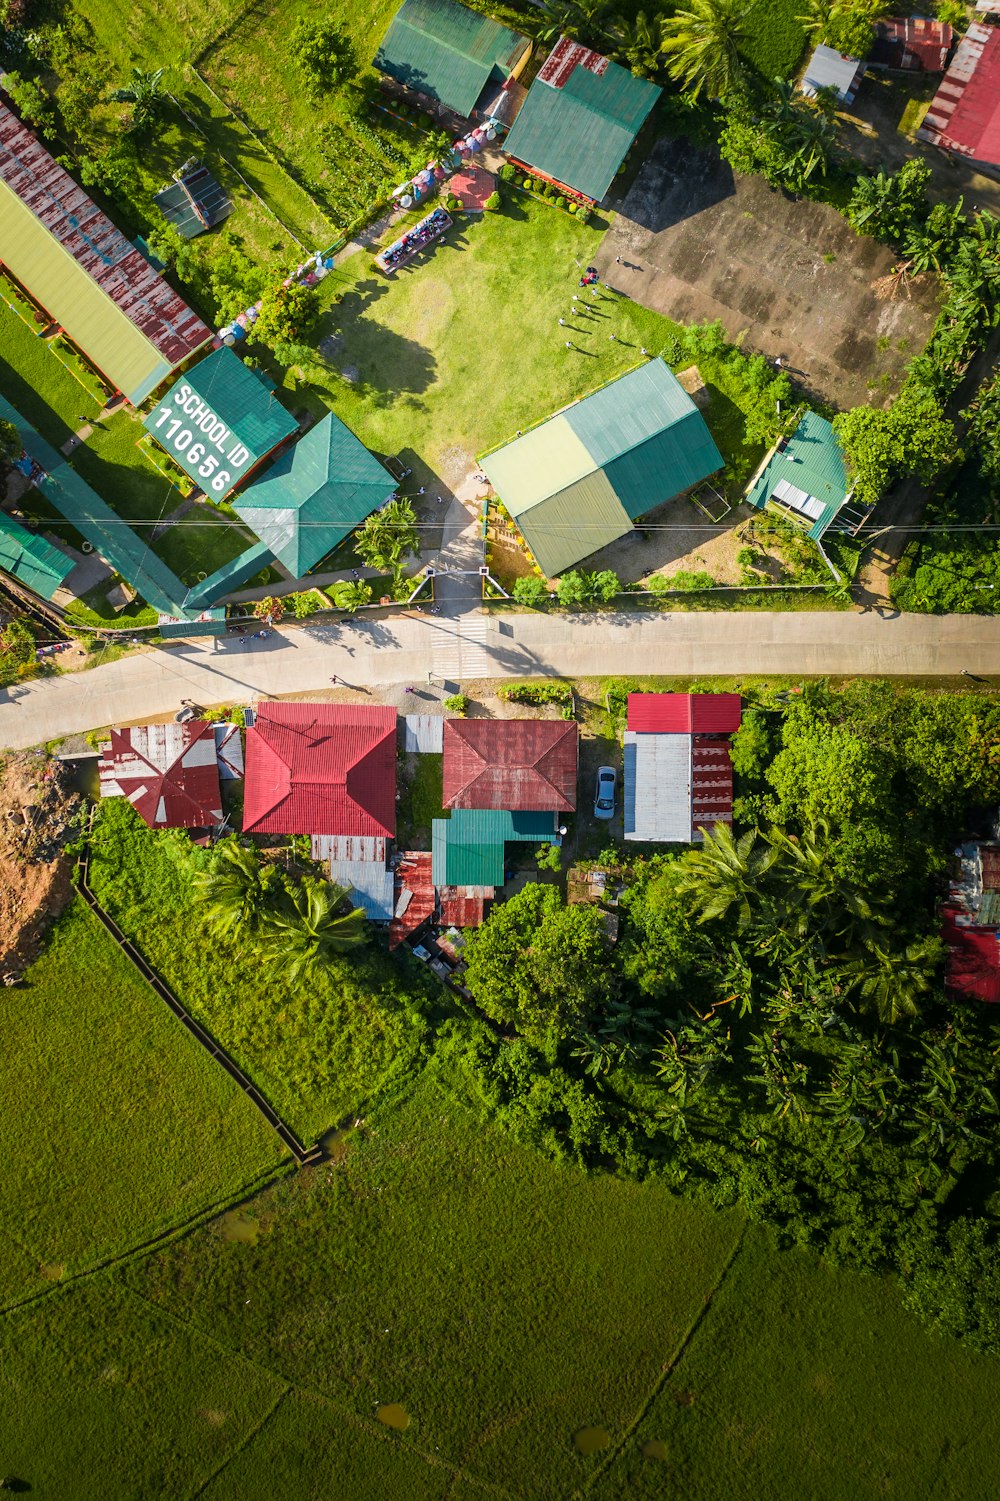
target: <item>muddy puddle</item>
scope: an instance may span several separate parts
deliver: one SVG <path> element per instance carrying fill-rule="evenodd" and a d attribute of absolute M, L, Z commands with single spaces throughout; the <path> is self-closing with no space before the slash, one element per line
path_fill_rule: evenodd
<path fill-rule="evenodd" d="M 580 1430 L 574 1435 L 574 1445 L 578 1452 L 584 1455 L 590 1455 L 607 1449 L 610 1445 L 610 1436 L 607 1430 L 602 1427 L 588 1427 Z"/>
<path fill-rule="evenodd" d="M 403 1431 L 410 1426 L 411 1420 L 409 1415 L 401 1404 L 395 1403 L 381 1404 L 377 1409 L 375 1416 L 379 1422 L 398 1431 Z"/>

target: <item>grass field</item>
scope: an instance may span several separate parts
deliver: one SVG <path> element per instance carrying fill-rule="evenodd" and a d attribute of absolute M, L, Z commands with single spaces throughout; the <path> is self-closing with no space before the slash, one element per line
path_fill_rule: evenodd
<path fill-rule="evenodd" d="M 5 1170 L 0 1179 L 0 1305 L 9 1305 L 59 1279 L 130 1249 L 212 1207 L 232 1201 L 276 1167 L 284 1155 L 278 1139 L 229 1078 L 186 1033 L 126 961 L 80 902 L 58 920 L 46 949 L 19 986 L 0 991 L 2 1016 Z"/>
<path fill-rule="evenodd" d="M 430 848 L 432 820 L 448 816 L 442 806 L 443 787 L 442 780 L 443 756 L 439 754 L 411 753 L 399 759 L 399 785 L 401 796 L 397 809 L 397 846 L 402 849 L 419 850 Z"/>
<path fill-rule="evenodd" d="M 505 188 L 503 212 L 460 221 L 443 242 L 388 281 L 372 270 L 369 254 L 360 252 L 342 265 L 334 284 L 342 299 L 327 312 L 323 332 L 341 339 L 333 373 L 310 372 L 316 411 L 324 400 L 375 451 L 405 454 L 416 481 L 455 483 L 467 473 L 476 456 L 638 364 L 644 349 L 657 354 L 678 330 L 669 320 L 603 288 L 590 316 L 574 316 L 573 295 L 581 296 L 580 269 L 592 260 L 604 229 L 595 222 L 586 227 L 551 207 Z M 741 395 L 722 370 L 703 367 L 713 395 L 706 416 L 723 456 L 734 469 L 753 465 L 761 450 L 744 445 Z M 311 399 L 307 387 L 296 388 L 297 400 Z"/>
<path fill-rule="evenodd" d="M 104 803 L 94 836 L 91 876 L 94 892 L 187 1007 L 229 1051 L 303 1140 L 311 1140 L 358 1112 L 387 1090 L 397 1090 L 420 1065 L 425 1026 L 420 1011 L 442 992 L 433 991 L 415 959 L 410 970 L 388 957 L 376 942 L 331 964 L 325 975 L 293 993 L 277 972 L 262 970 L 259 956 L 247 943 L 209 935 L 191 880 L 204 857 L 181 832 L 176 835 L 149 832 L 124 799 Z"/>

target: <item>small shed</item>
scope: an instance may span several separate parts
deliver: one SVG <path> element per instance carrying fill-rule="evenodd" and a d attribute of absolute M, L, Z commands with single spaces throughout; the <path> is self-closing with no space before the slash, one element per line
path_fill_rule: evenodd
<path fill-rule="evenodd" d="M 232 203 L 218 181 L 206 167 L 195 159 L 183 167 L 174 180 L 154 196 L 154 201 L 167 221 L 176 228 L 182 238 L 189 240 L 214 227 L 225 219 L 232 211 Z"/>
<path fill-rule="evenodd" d="M 752 479 L 745 498 L 751 506 L 761 510 L 771 503 L 805 528 L 809 537 L 818 542 L 850 499 L 853 488 L 846 466 L 845 456 L 831 424 L 813 411 L 807 411 L 791 436 L 779 441 Z"/>
<path fill-rule="evenodd" d="M 831 90 L 836 101 L 846 104 L 852 104 L 866 69 L 865 61 L 849 57 L 826 45 L 819 45 L 813 52 L 800 85 L 800 91 L 807 97 L 815 97 L 820 90 Z"/>

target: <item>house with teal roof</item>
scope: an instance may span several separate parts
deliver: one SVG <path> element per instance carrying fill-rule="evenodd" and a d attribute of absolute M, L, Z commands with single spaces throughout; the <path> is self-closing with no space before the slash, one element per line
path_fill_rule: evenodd
<path fill-rule="evenodd" d="M 443 105 L 465 118 L 487 111 L 488 105 L 511 79 L 515 79 L 529 60 L 532 45 L 526 36 L 453 0 L 403 0 L 374 59 L 374 67 L 403 87 Z"/>
<path fill-rule="evenodd" d="M 250 484 L 233 505 L 236 512 L 295 579 L 303 577 L 371 514 L 385 503 L 396 488 L 396 481 L 342 421 L 330 413 L 276 460 L 269 470 Z"/>
<path fill-rule="evenodd" d="M 791 436 L 781 439 L 767 456 L 751 483 L 745 498 L 748 503 L 758 509 L 772 507 L 804 527 L 811 539 L 818 542 L 850 499 L 853 488 L 842 449 L 830 422 L 811 410 L 805 412 Z"/>

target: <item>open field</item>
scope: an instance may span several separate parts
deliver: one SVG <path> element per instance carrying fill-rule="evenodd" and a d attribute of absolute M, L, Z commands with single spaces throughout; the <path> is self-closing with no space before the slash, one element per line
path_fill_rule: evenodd
<path fill-rule="evenodd" d="M 117 950 L 95 919 L 78 902 L 55 924 L 49 944 L 18 987 L 1 990 L 6 1165 L 0 1181 L 0 1304 L 8 1305 L 107 1258 L 118 1255 L 248 1191 L 284 1159 L 280 1142 L 230 1079 L 187 1034 Z"/>
<path fill-rule="evenodd" d="M 94 832 L 91 883 L 96 895 L 188 1009 L 218 1039 L 304 1141 L 310 1141 L 360 1111 L 388 1089 L 398 1089 L 419 1066 L 424 1023 L 420 1013 L 433 994 L 416 960 L 404 969 L 374 943 L 331 964 L 325 976 L 293 993 L 278 973 L 263 969 L 258 953 L 246 941 L 224 939 L 208 934 L 191 880 L 206 856 L 182 833 L 167 835 L 151 833 L 123 799 L 104 803 Z"/>

